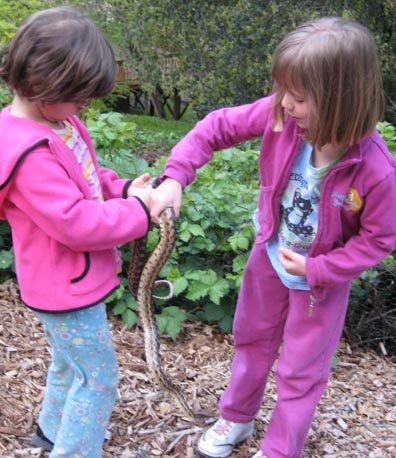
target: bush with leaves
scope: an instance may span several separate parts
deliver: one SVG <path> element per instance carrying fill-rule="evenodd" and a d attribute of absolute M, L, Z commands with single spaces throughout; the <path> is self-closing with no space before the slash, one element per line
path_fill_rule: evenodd
<path fill-rule="evenodd" d="M 252 215 L 257 205 L 258 193 L 258 152 L 246 146 L 246 150 L 235 148 L 216 153 L 213 160 L 198 171 L 197 179 L 184 193 L 182 210 L 178 225 L 178 239 L 174 255 L 164 270 L 169 280 L 173 282 L 177 294 L 183 293 L 180 299 L 175 301 L 189 312 L 189 316 L 217 324 L 223 331 L 230 332 L 235 305 L 244 268 L 255 237 L 255 231 L 252 221 Z"/>
<path fill-rule="evenodd" d="M 360 278 L 353 281 L 352 285 L 348 311 L 345 328 L 345 336 L 351 345 L 363 348 L 371 348 L 382 353 L 396 355 L 396 251 L 395 251 L 379 264 L 363 273 Z M 382 137 L 386 142 L 390 151 L 395 155 L 396 141 L 396 128 L 387 122 L 380 122 L 377 127 Z"/>
<path fill-rule="evenodd" d="M 14 255 L 9 224 L 5 221 L 0 221 L 0 247 L 1 245 L 0 254 L 0 284 L 7 280 L 15 276 Z"/>
<path fill-rule="evenodd" d="M 116 112 L 100 113 L 96 109 L 89 108 L 84 114 L 86 124 L 95 147 L 98 158 L 101 166 L 114 169 L 121 177 L 135 177 L 147 170 L 148 165 L 145 160 L 135 156 L 133 152 L 137 145 L 137 133 L 136 126 L 133 122 L 129 122 L 122 114 Z"/>
<path fill-rule="evenodd" d="M 212 161 L 198 171 L 197 180 L 184 192 L 182 212 L 177 222 L 177 240 L 175 249 L 160 275 L 172 281 L 176 296 L 169 305 L 161 304 L 161 300 L 155 300 L 159 329 L 174 338 L 180 333 L 183 320 L 188 319 L 197 319 L 217 324 L 223 331 L 228 333 L 231 329 L 236 300 L 248 254 L 255 237 L 255 232 L 251 217 L 257 205 L 258 191 L 258 152 L 245 145 L 246 151 L 236 148 L 217 153 Z M 120 290 L 108 302 L 115 304 L 113 311 L 116 315 L 120 315 L 129 328 L 137 322 L 137 305 L 127 288 L 126 275 L 131 249 L 130 245 L 122 247 L 125 269 Z M 159 232 L 158 227 L 153 227 L 149 234 L 148 251 L 151 252 L 158 243 Z M 149 172 L 154 175 L 163 170 L 165 157 Z"/>

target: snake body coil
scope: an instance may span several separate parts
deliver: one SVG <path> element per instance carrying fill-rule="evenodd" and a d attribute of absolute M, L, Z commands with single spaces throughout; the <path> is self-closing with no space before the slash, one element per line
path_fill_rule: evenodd
<path fill-rule="evenodd" d="M 153 296 L 153 290 L 164 282 L 157 280 L 157 276 L 169 257 L 174 247 L 176 239 L 175 219 L 173 209 L 168 207 L 159 215 L 160 238 L 159 243 L 145 263 L 147 236 L 135 241 L 128 274 L 128 283 L 130 291 L 137 299 L 140 316 L 144 332 L 145 351 L 147 364 L 151 378 L 170 394 L 187 417 L 197 423 L 206 424 L 213 421 L 197 415 L 192 411 L 180 390 L 169 378 L 162 369 L 160 357 L 160 341 L 157 323 L 154 311 Z"/>

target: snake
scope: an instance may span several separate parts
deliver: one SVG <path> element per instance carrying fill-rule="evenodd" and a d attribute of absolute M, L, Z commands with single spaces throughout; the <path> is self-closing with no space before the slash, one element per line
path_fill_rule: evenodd
<path fill-rule="evenodd" d="M 172 207 L 166 207 L 159 216 L 159 242 L 147 260 L 147 244 L 148 234 L 134 241 L 128 272 L 128 288 L 137 301 L 139 313 L 144 335 L 145 356 L 149 373 L 152 380 L 169 393 L 186 417 L 197 424 L 204 425 L 213 423 L 215 419 L 194 413 L 180 389 L 170 378 L 162 368 L 160 353 L 160 337 L 156 319 L 153 299 L 159 296 L 154 296 L 155 289 L 166 284 L 170 289 L 170 293 L 166 296 L 160 298 L 167 300 L 173 296 L 173 289 L 170 282 L 166 280 L 158 280 L 157 277 L 173 251 L 176 241 L 176 233 L 175 214 Z"/>

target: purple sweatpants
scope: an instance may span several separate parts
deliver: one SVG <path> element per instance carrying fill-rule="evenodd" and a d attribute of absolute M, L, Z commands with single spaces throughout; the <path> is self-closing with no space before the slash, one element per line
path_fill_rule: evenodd
<path fill-rule="evenodd" d="M 277 402 L 264 439 L 261 445 L 262 452 L 269 458 L 299 458 L 311 425 L 315 410 L 326 386 L 331 368 L 331 361 L 340 339 L 342 333 L 348 302 L 350 283 L 346 282 L 326 291 L 322 300 L 315 302 L 311 317 L 309 313 L 310 291 L 290 290 L 283 285 L 270 263 L 264 244 L 255 244 L 246 267 L 237 305 L 233 328 L 235 351 L 230 382 L 219 403 L 221 416 L 233 422 L 248 422 L 255 418 L 261 406 L 268 375 L 278 354 L 279 358 L 275 371 L 275 377 L 277 388 Z"/>

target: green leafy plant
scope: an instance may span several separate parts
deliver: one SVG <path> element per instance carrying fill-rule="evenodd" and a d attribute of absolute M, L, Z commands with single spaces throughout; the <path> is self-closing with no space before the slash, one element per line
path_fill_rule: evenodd
<path fill-rule="evenodd" d="M 395 156 L 396 144 L 396 128 L 392 125 L 389 123 L 385 121 L 377 123 L 377 128 L 381 136 L 385 141 L 386 142 L 390 152 Z"/>
<path fill-rule="evenodd" d="M 125 280 L 121 282 L 120 287 L 110 296 L 109 296 L 105 302 L 108 304 L 113 304 L 112 309 L 113 314 L 120 317 L 125 324 L 128 329 L 132 328 L 136 324 L 138 319 L 137 314 L 138 310 L 138 306 L 136 300 L 129 292 L 125 286 Z"/>
<path fill-rule="evenodd" d="M 15 276 L 15 272 L 14 253 L 12 245 L 11 235 L 11 231 L 8 222 L 4 221 L 0 221 L 0 245 L 2 248 L 0 251 L 0 281 L 1 283 Z"/>
<path fill-rule="evenodd" d="M 88 108 L 85 114 L 86 124 L 90 134 L 96 150 L 100 164 L 106 167 L 112 168 L 117 171 L 120 176 L 125 177 L 135 177 L 146 171 L 148 167 L 147 161 L 142 158 L 136 157 L 133 152 L 137 144 L 136 135 L 137 137 L 136 126 L 133 122 L 126 121 L 123 115 L 117 112 L 101 113 L 92 108 Z"/>
<path fill-rule="evenodd" d="M 216 153 L 214 159 L 199 171 L 197 180 L 184 192 L 182 210 L 177 225 L 177 239 L 176 246 L 169 260 L 160 273 L 160 277 L 165 277 L 173 283 L 175 295 L 168 305 L 155 300 L 159 330 L 175 338 L 180 331 L 182 322 L 187 319 L 203 320 L 217 325 L 226 332 L 230 331 L 237 296 L 248 254 L 255 237 L 255 231 L 251 218 L 257 205 L 258 191 L 258 151 L 249 149 L 249 145 L 245 145 L 246 149 L 234 148 Z M 136 324 L 138 308 L 135 301 L 131 299 L 128 289 L 124 288 L 113 310 L 130 326 Z M 148 251 L 151 252 L 157 244 L 159 235 L 158 227 L 153 226 L 148 238 Z M 125 262 L 123 278 L 126 278 L 131 248 L 125 245 L 122 249 Z M 166 158 L 162 157 L 150 172 L 153 176 L 163 170 Z"/>
<path fill-rule="evenodd" d="M 174 285 L 176 298 L 173 302 L 179 307 L 186 310 L 189 318 L 199 319 L 217 324 L 223 331 L 230 332 L 235 304 L 246 260 L 255 237 L 255 231 L 251 218 L 257 205 L 258 191 L 258 151 L 233 148 L 215 154 L 214 159 L 199 171 L 197 179 L 184 193 L 182 210 L 177 225 L 178 238 L 174 252 L 162 272 Z"/>
<path fill-rule="evenodd" d="M 392 253 L 379 264 L 363 273 L 360 278 L 356 279 L 352 283 L 348 314 L 346 320 L 345 333 L 350 343 L 362 347 L 368 347 L 381 352 L 386 351 L 391 354 L 396 354 L 396 311 L 395 307 L 396 281 L 396 252 Z M 378 123 L 377 128 L 381 136 L 385 141 L 391 153 L 395 156 L 396 140 L 396 128 L 386 121 Z"/>
<path fill-rule="evenodd" d="M 13 98 L 12 94 L 11 94 L 3 81 L 1 81 L 0 84 L 0 108 L 2 108 L 8 105 L 12 102 L 12 98 Z"/>

